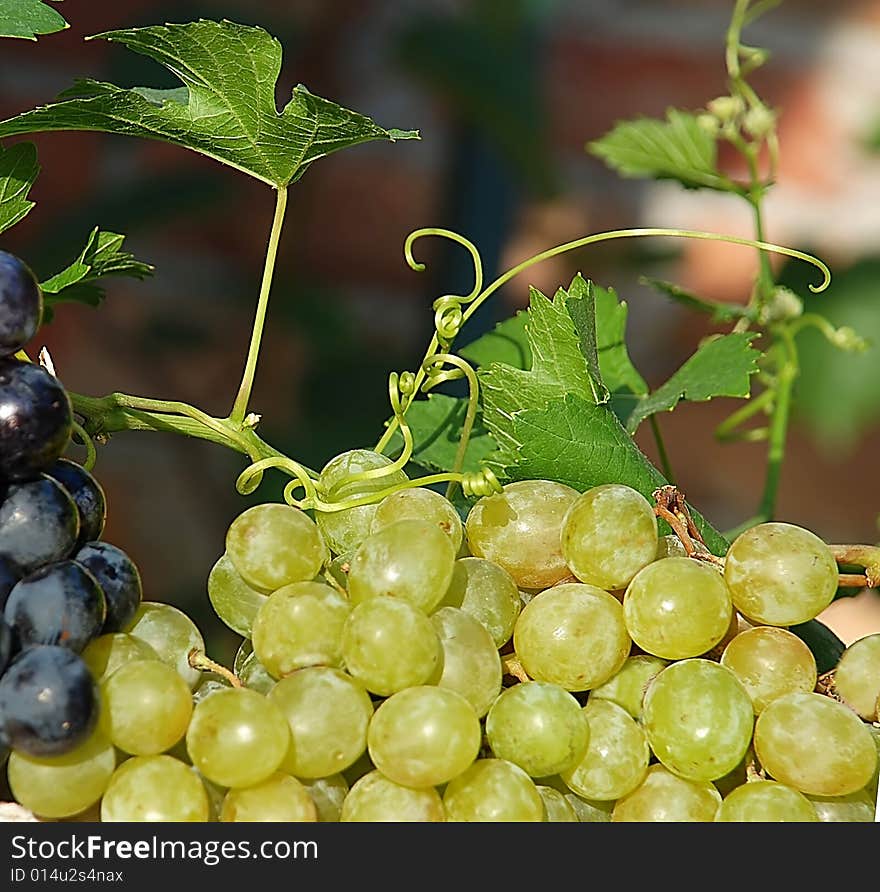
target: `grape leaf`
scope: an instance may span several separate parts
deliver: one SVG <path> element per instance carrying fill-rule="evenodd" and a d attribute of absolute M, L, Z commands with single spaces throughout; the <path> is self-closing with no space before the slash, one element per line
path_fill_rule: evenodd
<path fill-rule="evenodd" d="M 626 344 L 625 337 L 628 313 L 628 307 L 625 301 L 620 301 L 614 289 L 607 289 L 593 285 L 593 292 L 595 306 L 597 337 L 597 348 L 602 379 L 609 391 L 613 394 L 623 392 L 639 395 L 647 394 L 649 390 L 645 381 L 632 364 Z"/>
<path fill-rule="evenodd" d="M 515 368 L 526 369 L 530 367 L 532 359 L 526 329 L 527 315 L 525 311 L 518 311 L 515 315 L 497 324 L 494 329 L 459 350 L 459 355 L 469 361 L 478 365 L 486 365 L 491 362 L 502 362 Z"/>
<path fill-rule="evenodd" d="M 263 29 L 224 21 L 197 20 L 193 22 L 104 32 L 93 36 L 117 42 L 164 65 L 185 84 L 173 90 L 128 89 L 104 82 L 80 80 L 55 103 L 21 113 L 0 123 L 0 137 L 23 133 L 69 130 L 101 131 L 166 141 L 200 153 L 249 174 L 273 186 L 283 187 L 300 178 L 312 161 L 346 147 L 376 139 L 392 140 L 418 138 L 417 131 L 384 130 L 370 119 L 310 93 L 303 84 L 295 87 L 291 101 L 278 113 L 274 92 L 282 61 L 281 44 Z"/>
<path fill-rule="evenodd" d="M 36 147 L 31 143 L 20 143 L 4 149 L 0 144 L 0 233 L 18 223 L 36 204 L 27 199 L 27 195 L 39 172 Z"/>
<path fill-rule="evenodd" d="M 39 0 L 0 0 L 0 37 L 12 37 L 36 40 L 38 35 L 44 35 L 58 32 L 70 26 L 58 12 Z"/>
<path fill-rule="evenodd" d="M 600 158 L 624 177 L 636 178 L 675 179 L 688 188 L 709 188 L 727 192 L 738 191 L 738 186 L 717 169 L 717 148 L 715 138 L 701 128 L 695 115 L 671 107 L 667 112 L 666 121 L 644 118 L 617 123 L 607 135 L 586 145 L 587 151 Z"/>
<path fill-rule="evenodd" d="M 666 296 L 690 309 L 709 314 L 714 322 L 730 322 L 749 315 L 749 311 L 745 306 L 729 303 L 714 301 L 697 296 L 674 283 L 647 276 L 640 276 L 638 282 L 653 288 Z"/>

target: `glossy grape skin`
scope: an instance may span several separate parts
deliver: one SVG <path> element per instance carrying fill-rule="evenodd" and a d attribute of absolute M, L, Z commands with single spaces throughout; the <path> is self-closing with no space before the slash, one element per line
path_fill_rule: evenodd
<path fill-rule="evenodd" d="M 758 524 L 742 533 L 732 544 L 726 556 L 724 574 L 736 609 L 754 624 L 788 626 L 804 622 L 815 617 L 832 602 L 838 587 L 838 566 L 828 546 L 817 536 L 808 530 L 791 524 L 774 522 Z"/>
<path fill-rule="evenodd" d="M 407 518 L 423 520 L 436 524 L 449 538 L 457 555 L 463 540 L 463 525 L 456 509 L 442 494 L 426 488 L 416 487 L 399 491 L 388 496 L 377 505 L 369 531 L 375 532 L 399 520 Z"/>
<path fill-rule="evenodd" d="M 205 822 L 209 820 L 210 808 L 208 795 L 204 785 L 193 768 L 168 755 L 134 756 L 119 765 L 113 775 L 101 801 L 101 822 Z"/>
<path fill-rule="evenodd" d="M 806 796 L 813 806 L 820 822 L 859 822 L 874 823 L 876 803 L 869 787 L 851 794 L 835 797 Z"/>
<path fill-rule="evenodd" d="M 589 801 L 571 792 L 563 794 L 566 801 L 571 807 L 577 816 L 579 823 L 610 823 L 612 819 L 612 813 L 615 801 Z"/>
<path fill-rule="evenodd" d="M 306 779 L 301 779 L 315 804 L 317 812 L 317 821 L 322 822 L 340 822 L 342 808 L 345 797 L 349 790 L 349 785 L 345 778 L 342 774 L 335 774 L 324 778 Z"/>
<path fill-rule="evenodd" d="M 446 822 L 445 810 L 439 794 L 434 788 L 415 789 L 397 784 L 376 770 L 360 778 L 351 788 L 344 800 L 340 817 L 341 822 L 362 822 L 366 823 L 383 822 Z"/>
<path fill-rule="evenodd" d="M 880 701 L 880 632 L 853 641 L 846 649 L 835 668 L 834 679 L 835 692 L 843 701 L 867 721 L 880 721 L 878 713 Z"/>
<path fill-rule="evenodd" d="M 443 803 L 449 822 L 544 822 L 545 814 L 543 800 L 531 778 L 519 767 L 502 759 L 478 759 L 462 773 L 450 781 L 443 795 Z"/>
<path fill-rule="evenodd" d="M 819 818 L 815 808 L 805 796 L 796 790 L 778 782 L 767 780 L 753 780 L 736 788 L 727 795 L 719 807 L 715 817 L 715 822 L 818 822 Z"/>
<path fill-rule="evenodd" d="M 148 601 L 143 601 L 138 608 L 131 623 L 125 631 L 144 641 L 152 647 L 163 661 L 174 667 L 193 690 L 201 679 L 201 672 L 190 665 L 188 655 L 194 649 L 204 652 L 205 648 L 203 637 L 191 619 L 180 610 L 167 603 Z"/>
<path fill-rule="evenodd" d="M 19 581 L 22 576 L 21 571 L 6 557 L 0 556 L 0 613 L 2 613 L 8 596 L 15 584 Z"/>
<path fill-rule="evenodd" d="M 72 409 L 69 397 L 60 381 L 40 365 L 6 357 L 0 360 L 0 471 L 7 480 L 21 480 L 30 478 L 52 465 L 63 454 L 70 442 L 72 427 Z"/>
<path fill-rule="evenodd" d="M 2 735 L 12 748 L 31 756 L 51 756 L 67 753 L 83 742 L 93 732 L 98 716 L 98 696 L 95 684 L 84 661 L 70 649 L 51 645 L 35 645 L 19 655 L 0 678 L 0 715 L 2 722 Z"/>
<path fill-rule="evenodd" d="M 229 790 L 223 800 L 220 815 L 220 822 L 317 822 L 317 810 L 308 790 L 302 782 L 292 776 L 278 772 L 260 783 L 250 787 Z"/>
<path fill-rule="evenodd" d="M 106 603 L 103 591 L 94 576 L 78 562 L 67 560 L 45 565 L 19 581 L 9 595 L 4 612 L 5 619 L 12 628 L 19 646 L 24 647 L 36 644 L 60 645 L 79 653 L 102 629 L 106 616 Z"/>
<path fill-rule="evenodd" d="M 207 593 L 212 606 L 219 619 L 235 632 L 245 638 L 250 638 L 254 619 L 261 605 L 266 601 L 268 596 L 248 585 L 235 568 L 228 554 L 224 552 L 214 565 L 209 573 L 207 583 Z"/>
<path fill-rule="evenodd" d="M 877 765 L 877 751 L 869 729 L 850 708 L 843 704 L 817 693 L 793 693 L 776 699 L 768 705 L 757 719 L 754 735 L 754 747 L 761 764 L 770 776 L 808 795 L 827 796 L 842 796 L 859 791 L 870 781 Z"/>
<path fill-rule="evenodd" d="M 107 605 L 107 616 L 102 631 L 106 633 L 123 631 L 132 621 L 142 600 L 142 582 L 138 568 L 128 554 L 120 548 L 105 541 L 90 541 L 78 550 L 74 556 L 75 560 L 86 567 L 95 577 L 103 590 Z"/>
<path fill-rule="evenodd" d="M 544 803 L 545 817 L 546 822 L 580 822 L 577 812 L 562 792 L 552 787 L 543 785 L 537 785 L 537 789 Z"/>
<path fill-rule="evenodd" d="M 529 676 L 535 679 L 557 684 L 569 691 L 585 691 L 604 683 L 621 668 L 630 651 L 631 641 L 625 626 L 622 606 L 614 597 L 601 589 L 581 583 L 564 583 L 546 590 L 534 597 L 521 612 L 514 630 L 513 640 L 516 653 Z"/>
<path fill-rule="evenodd" d="M 680 538 L 672 533 L 667 535 L 659 536 L 656 556 L 655 560 L 659 560 L 668 557 L 688 557 L 687 552 Z"/>
<path fill-rule="evenodd" d="M 470 510 L 465 523 L 468 546 L 472 555 L 493 561 L 508 571 L 518 587 L 540 589 L 553 585 L 570 574 L 561 550 L 561 531 L 565 513 L 580 494 L 576 490 L 563 484 L 543 480 L 529 480 L 507 484 L 501 493 L 481 497 Z"/>
<path fill-rule="evenodd" d="M 159 659 L 158 654 L 148 643 L 127 633 L 106 633 L 94 638 L 80 653 L 95 681 L 99 685 L 118 668 L 132 661 L 148 659 Z"/>
<path fill-rule="evenodd" d="M 264 694 L 268 694 L 275 684 L 277 680 L 271 676 L 252 651 L 250 640 L 245 640 L 236 656 L 234 671 L 244 686 Z"/>
<path fill-rule="evenodd" d="M 12 563 L 23 577 L 46 564 L 68 558 L 73 550 L 79 534 L 79 515 L 75 504 L 65 489 L 56 481 L 42 473 L 31 480 L 10 484 L 0 505 L 0 555 Z"/>
<path fill-rule="evenodd" d="M 664 668 L 670 664 L 666 660 L 647 654 L 637 654 L 627 658 L 620 670 L 604 683 L 592 689 L 590 698 L 608 700 L 622 707 L 634 718 L 638 720 L 642 718 L 644 694 L 651 680 Z"/>
<path fill-rule="evenodd" d="M 34 336 L 42 323 L 43 313 L 43 296 L 37 279 L 30 267 L 16 256 L 5 251 L 0 251 L 0 355 L 6 356 L 15 353 L 24 347 Z"/>
<path fill-rule="evenodd" d="M 93 475 L 78 463 L 62 457 L 46 469 L 45 473 L 61 484 L 67 491 L 77 506 L 80 524 L 80 532 L 77 541 L 77 547 L 99 539 L 105 527 L 107 507 L 104 490 Z"/>
<path fill-rule="evenodd" d="M 713 822 L 718 807 L 721 803 L 721 796 L 711 783 L 691 780 L 678 776 L 659 764 L 654 764 L 649 767 L 644 780 L 634 791 L 618 800 L 614 805 L 611 817 L 612 822 Z"/>

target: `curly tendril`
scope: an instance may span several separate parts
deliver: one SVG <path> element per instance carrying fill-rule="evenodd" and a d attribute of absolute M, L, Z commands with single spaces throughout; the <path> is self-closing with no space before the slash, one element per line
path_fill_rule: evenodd
<path fill-rule="evenodd" d="M 94 469 L 97 459 L 97 451 L 93 439 L 81 424 L 74 420 L 71 423 L 74 432 L 80 440 L 82 445 L 86 450 L 86 456 L 82 464 L 85 469 L 90 472 Z"/>

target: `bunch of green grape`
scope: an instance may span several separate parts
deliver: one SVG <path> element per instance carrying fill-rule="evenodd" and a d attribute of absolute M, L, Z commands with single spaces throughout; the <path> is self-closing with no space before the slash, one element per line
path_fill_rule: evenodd
<path fill-rule="evenodd" d="M 63 757 L 13 760 L 8 773 L 20 803 L 44 817 L 120 821 L 439 822 L 874 821 L 880 742 L 880 634 L 863 637 L 845 650 L 830 685 L 819 683 L 814 654 L 788 627 L 815 617 L 834 599 L 839 569 L 827 544 L 805 528 L 785 523 L 761 523 L 736 538 L 723 561 L 696 560 L 675 537 L 659 536 L 654 508 L 644 496 L 624 485 L 606 484 L 581 493 L 555 481 L 529 479 L 477 500 L 463 516 L 446 497 L 429 488 L 404 488 L 373 503 L 313 516 L 287 504 L 259 504 L 234 519 L 206 587 L 215 611 L 243 640 L 229 677 L 199 672 L 187 655 L 202 646 L 200 632 L 184 614 L 169 605 L 145 602 L 127 631 L 97 638 L 83 652 L 100 692 L 102 719 L 90 740 Z M 390 462 L 378 453 L 355 449 L 327 463 L 318 485 L 325 494 L 360 496 L 407 480 L 402 472 L 345 481 Z"/>

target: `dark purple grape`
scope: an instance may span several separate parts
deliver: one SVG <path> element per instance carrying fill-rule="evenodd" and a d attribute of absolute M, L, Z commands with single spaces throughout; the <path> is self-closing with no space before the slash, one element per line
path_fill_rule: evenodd
<path fill-rule="evenodd" d="M 74 560 L 85 565 L 92 573 L 103 590 L 107 605 L 107 618 L 101 633 L 118 632 L 124 630 L 130 623 L 142 600 L 142 582 L 137 566 L 123 550 L 107 542 L 95 541 L 87 544 L 74 555 Z"/>
<path fill-rule="evenodd" d="M 0 475 L 12 480 L 27 479 L 50 466 L 63 454 L 71 439 L 72 423 L 72 409 L 68 395 L 58 379 L 41 366 L 9 357 L 0 359 Z"/>
<path fill-rule="evenodd" d="M 4 619 L 11 626 L 16 644 L 23 649 L 33 645 L 60 645 L 79 653 L 101 630 L 106 618 L 106 601 L 100 585 L 88 569 L 73 560 L 66 560 L 44 566 L 22 579 L 11 591 L 4 612 Z"/>
<path fill-rule="evenodd" d="M 46 564 L 68 558 L 75 548 L 79 532 L 79 514 L 75 503 L 63 486 L 42 473 L 35 480 L 9 484 L 0 507 L 0 556 L 13 564 L 23 577 Z"/>
<path fill-rule="evenodd" d="M 12 354 L 21 349 L 36 333 L 42 321 L 43 307 L 43 297 L 36 277 L 27 265 L 19 258 L 4 251 L 0 251 L 0 355 Z"/>
<path fill-rule="evenodd" d="M 104 528 L 106 517 L 106 499 L 103 489 L 93 475 L 78 463 L 65 458 L 60 458 L 44 472 L 58 482 L 70 493 L 78 509 L 80 521 L 80 531 L 76 547 L 81 547 L 87 542 L 99 539 Z"/>
<path fill-rule="evenodd" d="M 85 662 L 68 648 L 48 645 L 30 647 L 15 658 L 0 680 L 0 720 L 2 724 L 2 736 L 10 748 L 34 756 L 60 755 L 71 750 L 89 736 L 96 724 L 98 713 L 98 693 Z"/>
<path fill-rule="evenodd" d="M 12 588 L 21 578 L 21 574 L 18 569 L 11 561 L 4 557 L 0 556 L 0 612 L 2 612 L 9 594 Z"/>
<path fill-rule="evenodd" d="M 13 635 L 10 627 L 3 617 L 0 617 L 0 676 L 3 673 L 12 655 L 13 649 Z"/>

